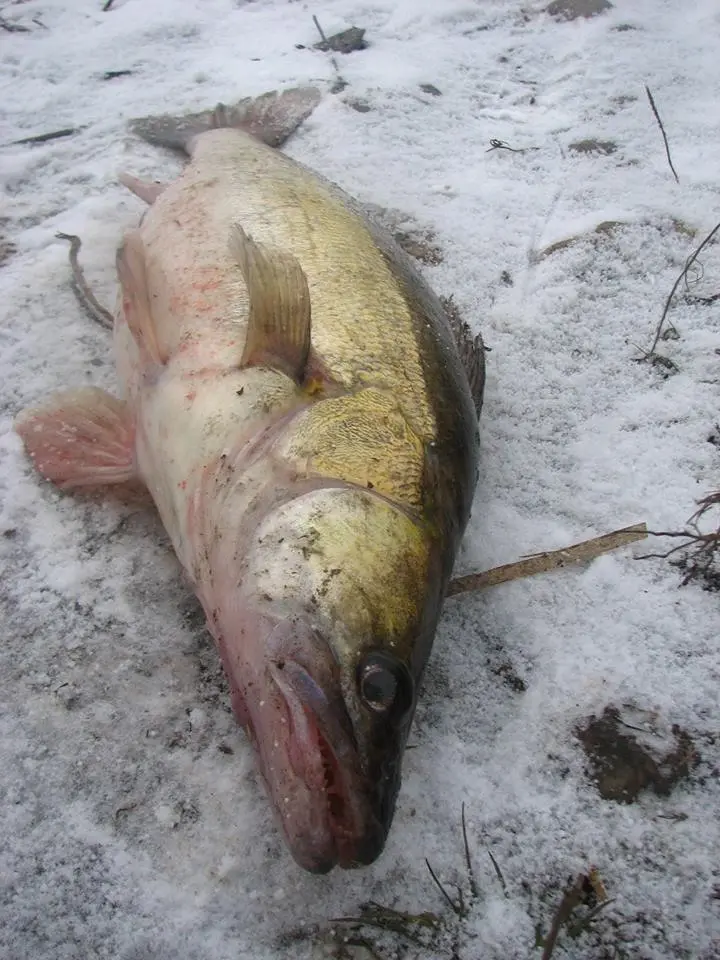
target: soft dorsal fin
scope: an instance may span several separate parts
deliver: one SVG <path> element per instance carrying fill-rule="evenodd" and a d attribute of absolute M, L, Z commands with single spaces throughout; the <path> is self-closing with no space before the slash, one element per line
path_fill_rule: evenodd
<path fill-rule="evenodd" d="M 311 343 L 311 311 L 310 294 L 306 277 L 298 260 L 287 252 L 256 243 L 238 226 L 233 226 L 230 243 L 232 253 L 236 257 L 248 289 L 250 305 L 246 342 L 240 366 L 264 366 L 279 370 L 300 384 L 304 381 Z"/>

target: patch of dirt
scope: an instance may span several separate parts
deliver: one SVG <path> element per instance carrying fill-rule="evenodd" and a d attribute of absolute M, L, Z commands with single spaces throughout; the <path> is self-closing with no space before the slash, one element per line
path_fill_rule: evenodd
<path fill-rule="evenodd" d="M 394 232 L 394 239 L 403 250 L 412 257 L 426 264 L 435 265 L 443 263 L 443 255 L 441 250 L 434 242 L 434 235 L 430 232 L 413 232 L 400 230 Z"/>
<path fill-rule="evenodd" d="M 650 226 L 661 231 L 667 230 L 669 220 L 655 221 L 647 219 L 637 223 L 617 221 L 604 221 L 600 223 L 591 231 L 584 234 L 569 237 L 556 241 L 539 251 L 531 253 L 531 262 L 534 264 L 581 241 L 589 240 L 596 243 L 603 238 L 612 239 L 618 231 L 637 225 Z M 669 223 L 672 230 L 681 236 L 691 238 L 695 236 L 696 231 L 687 224 L 674 218 L 670 218 Z"/>
<path fill-rule="evenodd" d="M 511 689 L 518 694 L 527 691 L 527 685 L 524 679 L 519 675 L 510 661 L 505 661 L 496 667 L 491 671 L 497 676 Z"/>
<path fill-rule="evenodd" d="M 614 706 L 607 706 L 600 718 L 593 715 L 588 720 L 587 725 L 575 731 L 587 756 L 598 791 L 603 798 L 629 804 L 635 802 L 642 791 L 650 788 L 659 796 L 668 796 L 679 782 L 689 777 L 692 769 L 699 763 L 700 757 L 689 734 L 677 725 L 671 727 L 673 746 L 658 731 L 657 716 L 653 714 L 645 715 L 645 722 L 650 724 L 649 728 L 636 726 L 622 719 L 620 710 Z"/>
<path fill-rule="evenodd" d="M 609 155 L 617 151 L 617 144 L 613 141 L 603 141 L 591 138 L 574 142 L 568 145 L 568 149 L 573 152 L 583 154 L 594 154 Z"/>
<path fill-rule="evenodd" d="M 553 0 L 545 10 L 548 14 L 562 20 L 574 20 L 580 18 L 590 18 L 607 11 L 613 8 L 613 4 L 607 0 Z"/>
<path fill-rule="evenodd" d="M 4 265 L 16 252 L 16 246 L 3 236 L 0 236 L 0 267 Z"/>

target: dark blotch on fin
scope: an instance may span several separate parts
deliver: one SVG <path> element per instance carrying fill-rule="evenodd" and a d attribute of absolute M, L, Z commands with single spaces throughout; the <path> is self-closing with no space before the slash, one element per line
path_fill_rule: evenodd
<path fill-rule="evenodd" d="M 467 376 L 473 400 L 478 417 L 481 413 L 483 402 L 485 379 L 485 348 L 481 334 L 473 335 L 469 326 L 463 319 L 453 297 L 440 298 L 444 308 L 454 336 L 460 357 Z"/>
<path fill-rule="evenodd" d="M 273 148 L 281 146 L 316 107 L 322 97 L 319 89 L 314 87 L 298 87 L 279 92 L 273 91 L 254 98 L 243 99 L 233 106 L 219 105 L 213 109 L 183 116 L 164 115 L 137 119 L 130 122 L 130 130 L 151 144 L 190 153 L 193 138 L 210 130 L 224 127 L 241 129 Z"/>

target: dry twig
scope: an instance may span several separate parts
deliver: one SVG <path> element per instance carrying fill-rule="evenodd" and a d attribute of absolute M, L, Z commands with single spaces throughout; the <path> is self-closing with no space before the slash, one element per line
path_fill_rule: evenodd
<path fill-rule="evenodd" d="M 686 280 L 688 271 L 693 265 L 702 251 L 713 239 L 720 229 L 720 221 L 710 232 L 691 255 L 686 262 L 681 272 L 675 281 L 666 301 L 655 335 L 653 342 L 649 350 L 638 360 L 641 361 L 656 358 L 655 351 L 658 343 L 662 335 L 664 325 L 674 296 L 681 283 Z"/>
<path fill-rule="evenodd" d="M 648 86 L 645 84 L 645 89 L 652 109 L 660 129 L 664 142 L 668 163 L 677 183 L 679 183 L 679 178 L 672 162 L 668 140 L 666 133 L 651 92 Z"/>
<path fill-rule="evenodd" d="M 650 531 L 650 535 L 682 540 L 681 542 L 664 553 L 652 553 L 640 555 L 637 559 L 668 559 L 684 551 L 686 555 L 677 561 L 676 565 L 685 571 L 682 586 L 697 578 L 704 579 L 707 589 L 720 590 L 720 569 L 718 569 L 717 560 L 720 553 L 720 520 L 714 529 L 704 534 L 699 527 L 699 522 L 710 509 L 720 506 L 720 490 L 701 498 L 698 502 L 698 508 L 687 522 L 687 529 L 683 531 Z"/>
<path fill-rule="evenodd" d="M 335 57 L 331 53 L 329 58 L 336 74 L 336 79 L 331 88 L 331 93 L 336 93 L 340 92 L 348 86 L 348 83 L 341 74 Z M 329 52 L 331 48 L 328 39 L 323 30 L 317 18 L 314 14 L 312 18 L 323 43 L 327 46 Z"/>
<path fill-rule="evenodd" d="M 57 232 L 56 237 L 70 242 L 70 251 L 69 256 L 72 273 L 71 285 L 74 293 L 80 304 L 90 317 L 106 329 L 113 330 L 114 320 L 112 313 L 101 305 L 95 297 L 85 279 L 83 270 L 78 261 L 78 254 L 83 243 L 78 236 Z"/>
<path fill-rule="evenodd" d="M 509 564 L 502 565 L 483 572 L 456 578 L 451 581 L 447 593 L 448 597 L 553 570 L 572 564 L 586 562 L 608 552 L 647 537 L 647 527 L 642 523 L 631 526 L 557 550 L 539 553 Z"/>

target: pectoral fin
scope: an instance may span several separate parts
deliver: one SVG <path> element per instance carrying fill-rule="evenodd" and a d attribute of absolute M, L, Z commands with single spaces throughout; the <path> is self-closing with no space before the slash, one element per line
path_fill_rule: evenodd
<path fill-rule="evenodd" d="M 116 257 L 117 269 L 123 296 L 123 310 L 126 321 L 141 353 L 152 362 L 163 365 L 166 359 L 162 354 L 157 338 L 151 311 L 151 307 L 145 268 L 145 253 L 142 238 L 138 229 L 127 233 Z"/>
<path fill-rule="evenodd" d="M 83 388 L 56 393 L 43 405 L 23 411 L 17 418 L 14 425 L 38 471 L 46 478 L 62 488 L 75 488 L 119 484 L 135 479 L 134 452 L 134 425 L 126 406 L 106 392 L 97 388 Z"/>
<path fill-rule="evenodd" d="M 118 177 L 119 182 L 121 183 L 133 193 L 148 204 L 152 204 L 163 191 L 167 184 L 145 181 L 129 173 L 121 172 Z"/>
<path fill-rule="evenodd" d="M 248 289 L 250 305 L 247 335 L 240 366 L 264 366 L 281 371 L 299 384 L 303 383 L 306 375 L 311 343 L 311 312 L 310 295 L 307 280 L 298 260 L 289 253 L 257 243 L 247 236 L 239 226 L 234 226 L 231 236 L 231 249 L 238 262 Z"/>

